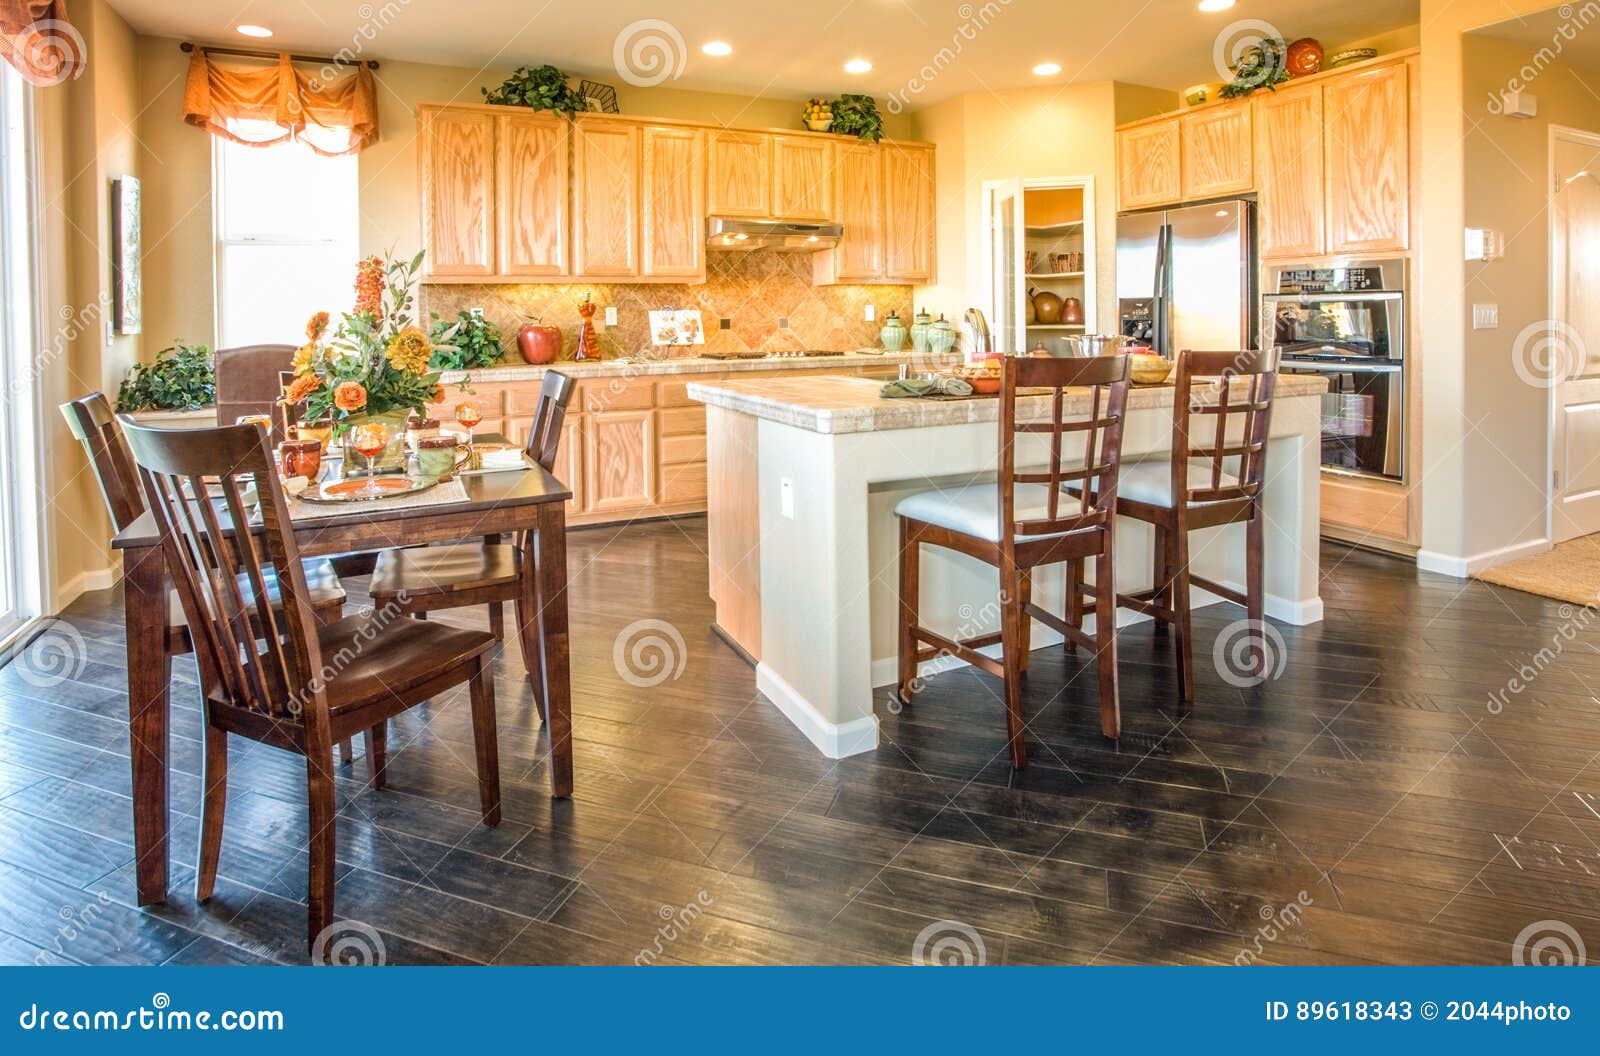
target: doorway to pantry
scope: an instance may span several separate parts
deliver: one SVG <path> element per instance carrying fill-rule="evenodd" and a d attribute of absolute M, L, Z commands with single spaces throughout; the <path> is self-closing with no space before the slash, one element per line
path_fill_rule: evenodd
<path fill-rule="evenodd" d="M 1092 178 L 990 180 L 984 187 L 984 222 L 988 237 L 988 284 L 996 350 L 1011 353 L 1071 354 L 1071 338 L 1096 331 L 1094 192 Z"/>

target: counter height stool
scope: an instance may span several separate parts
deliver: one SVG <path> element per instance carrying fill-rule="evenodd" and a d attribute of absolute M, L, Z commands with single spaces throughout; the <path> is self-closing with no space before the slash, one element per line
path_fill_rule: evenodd
<path fill-rule="evenodd" d="M 1003 680 L 1011 761 L 1016 769 L 1027 765 L 1020 680 L 1027 663 L 1030 619 L 1036 619 L 1096 653 L 1102 730 L 1108 738 L 1120 736 L 1114 620 L 1113 545 L 1118 473 L 1129 368 L 1126 355 L 1084 359 L 1005 358 L 999 400 L 999 474 L 997 482 L 921 492 L 903 499 L 895 509 L 900 519 L 899 700 L 909 704 L 915 691 L 919 662 L 951 654 Z M 939 546 L 985 561 L 999 569 L 1002 631 L 958 641 L 919 625 L 919 557 L 922 544 Z M 1066 562 L 1075 570 L 1088 557 L 1096 558 L 1097 605 L 1094 636 L 1085 634 L 1078 619 L 1062 619 L 1031 602 L 1031 578 L 1037 567 Z M 1048 435 L 1048 469 L 1026 472 L 1017 470 L 1017 437 L 1028 434 Z M 1018 389 L 1049 388 L 1050 414 L 1042 420 L 1018 421 Z M 1088 416 L 1063 421 L 1065 387 L 1090 386 Z M 1083 434 L 1082 464 L 1063 466 L 1063 437 Z M 1098 479 L 1099 483 L 1086 502 L 1065 492 L 1066 485 Z M 999 661 L 977 651 L 998 641 L 1003 647 Z M 1069 588 L 1069 614 L 1077 606 L 1077 584 Z"/>
<path fill-rule="evenodd" d="M 1159 632 L 1169 624 L 1175 628 L 1179 698 L 1186 704 L 1194 698 L 1193 647 L 1190 605 L 1191 586 L 1197 586 L 1244 607 L 1251 625 L 1251 674 L 1265 673 L 1263 565 L 1263 499 L 1267 438 L 1277 374 L 1276 354 L 1270 350 L 1182 351 L 1177 358 L 1171 458 L 1125 463 L 1118 489 L 1117 513 L 1155 526 L 1153 589 L 1118 596 L 1118 604 L 1154 617 Z M 1241 592 L 1191 573 L 1189 532 L 1241 522 L 1246 525 L 1245 590 Z M 1196 385 L 1196 378 L 1218 378 L 1215 384 Z"/>

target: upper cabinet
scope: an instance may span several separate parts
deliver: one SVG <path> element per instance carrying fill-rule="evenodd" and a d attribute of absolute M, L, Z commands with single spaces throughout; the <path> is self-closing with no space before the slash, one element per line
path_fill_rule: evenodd
<path fill-rule="evenodd" d="M 892 143 L 881 146 L 884 168 L 885 273 L 889 277 L 907 281 L 930 282 L 933 273 L 934 227 L 933 150 L 924 147 Z"/>
<path fill-rule="evenodd" d="M 813 281 L 817 284 L 888 282 L 897 283 L 928 283 L 934 281 L 935 237 L 934 149 L 929 145 L 898 142 L 871 143 L 841 142 L 835 146 L 833 190 L 837 205 L 833 219 L 843 226 L 843 236 L 835 249 L 813 255 Z"/>
<path fill-rule="evenodd" d="M 642 234 L 642 276 L 654 278 L 703 279 L 705 271 L 705 168 L 704 135 L 700 129 L 651 125 L 642 130 L 642 168 L 643 194 L 640 209 L 640 227 Z"/>
<path fill-rule="evenodd" d="M 817 255 L 832 273 L 824 280 L 830 282 L 851 282 L 875 280 L 884 274 L 884 213 L 883 204 L 884 168 L 880 148 L 870 143 L 840 143 L 836 149 L 835 188 L 834 195 L 838 205 L 836 220 L 843 226 L 843 235 L 837 248 L 831 252 Z"/>
<path fill-rule="evenodd" d="M 1396 63 L 1328 81 L 1323 94 L 1327 203 L 1327 237 L 1329 253 L 1405 250 L 1409 242 L 1408 89 L 1407 66 Z"/>
<path fill-rule="evenodd" d="M 1315 84 L 1268 93 L 1255 102 L 1255 121 L 1258 140 L 1256 155 L 1263 160 L 1258 175 L 1258 245 L 1261 258 L 1312 257 L 1326 253 L 1325 225 L 1323 88 Z"/>
<path fill-rule="evenodd" d="M 1214 107 L 1180 117 L 1181 193 L 1183 198 L 1192 200 L 1251 191 L 1254 184 L 1253 173 L 1252 111 L 1249 106 Z"/>
<path fill-rule="evenodd" d="M 573 146 L 574 272 L 579 276 L 603 278 L 630 278 L 639 275 L 641 128 L 631 123 L 576 119 Z"/>
<path fill-rule="evenodd" d="M 777 135 L 772 138 L 772 199 L 774 216 L 782 219 L 824 222 L 835 219 L 834 172 L 835 145 L 827 140 L 811 137 Z"/>
<path fill-rule="evenodd" d="M 496 119 L 497 162 L 495 208 L 497 218 L 498 272 L 501 276 L 558 277 L 568 274 L 569 219 L 568 198 L 570 139 L 570 122 L 556 115 L 541 113 L 500 115 Z"/>
<path fill-rule="evenodd" d="M 1119 131 L 1116 138 L 1118 178 L 1118 200 L 1120 210 L 1136 209 L 1172 203 L 1181 199 L 1180 122 L 1176 117 Z"/>
<path fill-rule="evenodd" d="M 707 194 L 709 214 L 717 216 L 761 219 L 773 216 L 772 182 L 773 168 L 773 137 L 765 133 L 716 130 L 709 133 L 707 151 L 708 159 Z"/>
<path fill-rule="evenodd" d="M 421 222 L 427 272 L 432 277 L 475 279 L 494 275 L 497 267 L 494 208 L 496 116 L 488 112 L 426 107 L 419 109 Z"/>

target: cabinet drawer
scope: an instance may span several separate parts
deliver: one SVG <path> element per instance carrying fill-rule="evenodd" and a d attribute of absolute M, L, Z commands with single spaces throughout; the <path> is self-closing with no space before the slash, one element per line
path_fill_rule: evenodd
<path fill-rule="evenodd" d="M 692 381 L 673 381 L 656 383 L 656 406 L 665 408 L 672 407 L 697 407 L 701 405 L 687 395 L 687 386 L 692 383 L 708 383 L 719 379 L 719 375 L 695 375 Z"/>
<path fill-rule="evenodd" d="M 704 461 L 687 464 L 664 466 L 661 471 L 659 504 L 666 505 L 693 502 L 705 503 L 707 496 L 707 465 Z"/>
<path fill-rule="evenodd" d="M 703 436 L 706 430 L 706 415 L 704 405 L 664 410 L 659 412 L 660 420 L 660 434 L 664 437 L 698 433 Z"/>
<path fill-rule="evenodd" d="M 680 435 L 663 435 L 660 444 L 660 459 L 663 464 L 678 464 L 705 460 L 707 441 L 704 433 Z"/>
<path fill-rule="evenodd" d="M 647 382 L 617 377 L 587 381 L 578 386 L 576 395 L 579 409 L 587 414 L 621 410 L 647 410 L 653 407 L 653 386 Z"/>

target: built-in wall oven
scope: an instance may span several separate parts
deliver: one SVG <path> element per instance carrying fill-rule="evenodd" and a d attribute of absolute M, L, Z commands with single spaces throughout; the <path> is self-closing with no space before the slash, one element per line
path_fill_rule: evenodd
<path fill-rule="evenodd" d="M 1371 260 L 1312 267 L 1282 266 L 1270 269 L 1263 302 L 1262 332 L 1281 353 L 1281 371 L 1327 377 L 1329 388 L 1322 401 L 1322 466 L 1348 473 L 1400 480 L 1405 476 L 1406 387 L 1405 350 L 1406 305 L 1404 260 Z"/>

